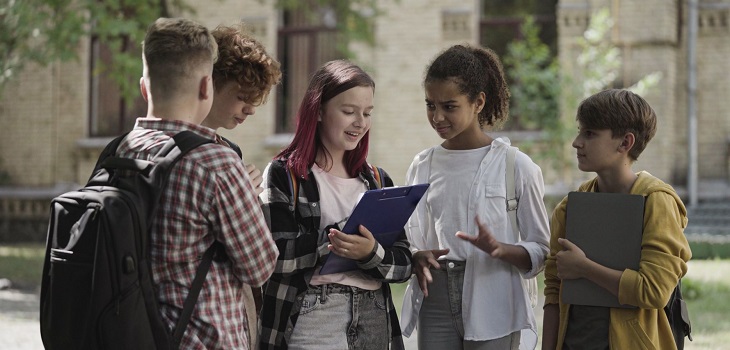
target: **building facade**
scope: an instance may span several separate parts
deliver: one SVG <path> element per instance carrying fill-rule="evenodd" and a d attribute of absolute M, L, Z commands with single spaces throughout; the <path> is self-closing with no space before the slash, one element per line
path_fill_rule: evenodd
<path fill-rule="evenodd" d="M 42 67 L 29 67 L 5 87 L 0 100 L 0 170 L 9 176 L 9 183 L 0 185 L 0 241 L 44 238 L 49 198 L 85 183 L 100 151 L 111 138 L 94 136 L 92 121 L 96 117 L 94 106 L 105 97 L 95 92 L 91 42 L 79 46 L 79 60 Z M 401 185 L 414 154 L 441 141 L 427 123 L 422 82 L 425 67 L 440 50 L 457 43 L 479 44 L 479 30 L 483 1 L 443 0 L 381 0 L 378 5 L 385 11 L 374 18 L 375 45 L 353 44 L 354 61 L 371 73 L 376 82 L 375 105 L 369 161 L 383 168 Z M 660 117 L 657 134 L 636 165 L 669 182 L 682 191 L 687 180 L 688 157 L 687 144 L 687 10 L 685 1 L 647 0 L 560 0 L 555 7 L 558 57 L 565 73 L 570 74 L 578 53 L 577 42 L 597 9 L 608 8 L 615 23 L 609 39 L 621 52 L 621 74 L 615 86 L 629 86 L 647 74 L 658 71 L 662 74 L 661 82 L 645 96 Z M 210 27 L 244 21 L 252 32 L 284 65 L 285 79 L 289 78 L 288 93 L 281 88 L 240 127 L 223 133 L 241 146 L 245 160 L 263 169 L 274 154 L 290 140 L 289 130 L 296 91 L 305 89 L 306 74 L 297 78 L 293 64 L 302 60 L 301 54 L 283 42 L 283 30 L 292 19 L 273 7 L 272 1 L 244 0 L 226 0 L 213 3 L 201 0 L 188 0 L 197 10 L 194 19 Z M 699 31 L 697 37 L 697 102 L 700 197 L 729 196 L 730 114 L 729 84 L 730 52 L 730 0 L 701 1 L 699 5 Z M 555 170 L 538 161 L 543 170 L 549 190 L 560 196 L 589 175 L 581 174 L 575 166 L 566 171 Z M 501 130 L 492 134 L 508 136 L 516 146 L 541 139 L 540 132 L 513 132 Z M 317 67 L 316 56 L 308 67 Z M 290 53 L 282 58 L 282 50 Z"/>

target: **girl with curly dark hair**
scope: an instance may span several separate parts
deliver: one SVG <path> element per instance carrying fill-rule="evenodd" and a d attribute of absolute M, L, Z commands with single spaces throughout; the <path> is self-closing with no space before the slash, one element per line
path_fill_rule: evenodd
<path fill-rule="evenodd" d="M 442 51 L 427 68 L 424 83 L 427 120 L 444 142 L 416 155 L 407 173 L 406 184 L 431 183 L 425 199 L 420 202 L 406 229 L 413 253 L 413 270 L 416 276 L 411 281 L 404 298 L 402 317 L 403 333 L 408 337 L 417 325 L 419 349 L 533 349 L 537 340 L 536 323 L 524 279 L 534 277 L 542 271 L 548 250 L 549 233 L 547 216 L 543 201 L 544 185 L 540 168 L 525 154 L 516 150 L 506 138 L 494 138 L 485 132 L 498 126 L 508 118 L 509 92 L 500 60 L 491 49 L 457 45 Z M 519 202 L 516 208 L 517 231 L 513 231 L 507 204 L 507 177 L 514 178 L 514 191 Z M 514 156 L 514 174 L 506 174 L 509 149 Z"/>

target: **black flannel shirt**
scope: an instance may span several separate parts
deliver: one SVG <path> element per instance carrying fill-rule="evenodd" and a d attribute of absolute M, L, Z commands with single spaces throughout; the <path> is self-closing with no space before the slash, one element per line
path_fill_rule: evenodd
<path fill-rule="evenodd" d="M 263 212 L 279 251 L 278 261 L 275 271 L 265 286 L 264 290 L 259 341 L 261 349 L 288 349 L 288 342 L 298 318 L 302 301 L 314 272 L 329 252 L 326 245 L 318 246 L 320 219 L 320 212 L 318 186 L 310 167 L 308 171 L 308 181 L 298 177 L 299 188 L 295 216 L 289 177 L 284 160 L 275 160 L 265 169 L 263 186 L 265 191 L 261 194 Z M 411 254 L 404 230 L 397 242 L 390 248 L 385 248 L 379 245 L 371 259 L 358 265 L 364 273 L 382 282 L 382 289 L 386 299 L 387 311 L 390 317 L 392 349 L 404 349 L 399 323 L 388 282 L 405 282 L 411 277 Z M 358 176 L 367 183 L 369 189 L 376 189 L 373 172 L 366 165 Z M 393 181 L 383 170 L 382 187 L 393 187 Z"/>

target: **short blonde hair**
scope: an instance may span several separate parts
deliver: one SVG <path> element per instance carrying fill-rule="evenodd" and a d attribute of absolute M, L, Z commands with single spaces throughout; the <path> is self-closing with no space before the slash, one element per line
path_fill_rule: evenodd
<path fill-rule="evenodd" d="M 151 92 L 155 96 L 162 98 L 168 98 L 184 90 L 187 79 L 192 78 L 195 73 L 206 67 L 211 68 L 217 57 L 217 45 L 209 30 L 202 25 L 190 20 L 182 18 L 159 18 L 149 26 L 143 44 L 143 51 L 147 66 Z"/>

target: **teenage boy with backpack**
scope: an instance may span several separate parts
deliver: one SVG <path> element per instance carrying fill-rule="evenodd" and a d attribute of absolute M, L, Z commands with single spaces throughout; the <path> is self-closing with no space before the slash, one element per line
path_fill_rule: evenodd
<path fill-rule="evenodd" d="M 155 283 L 162 316 L 171 330 L 175 325 L 199 263 L 199 257 L 216 241 L 222 243 L 228 258 L 225 262 L 216 261 L 212 265 L 181 344 L 181 348 L 230 349 L 248 349 L 247 329 L 257 325 L 247 325 L 242 295 L 243 283 L 255 286 L 261 286 L 272 274 L 278 253 L 265 222 L 253 187 L 238 155 L 231 148 L 215 143 L 208 143 L 194 149 L 181 159 L 171 171 L 167 186 L 161 196 L 156 216 L 152 222 L 151 243 L 152 273 Z M 149 160 L 175 133 L 187 130 L 213 140 L 216 136 L 215 131 L 198 125 L 205 119 L 212 105 L 214 91 L 212 71 L 217 55 L 217 45 L 209 31 L 203 26 L 189 20 L 160 18 L 150 26 L 145 37 L 143 49 L 144 72 L 140 84 L 141 92 L 148 104 L 147 116 L 138 119 L 134 128 L 118 148 L 117 156 Z"/>
<path fill-rule="evenodd" d="M 582 184 L 578 190 L 584 192 L 623 193 L 645 196 L 644 218 L 639 269 L 614 270 L 588 259 L 580 248 L 565 238 L 567 197 L 555 208 L 551 221 L 551 242 L 545 270 L 545 298 L 542 349 L 676 349 L 677 345 L 664 308 L 678 283 L 679 279 L 687 273 L 687 262 L 691 257 L 691 251 L 683 231 L 687 223 L 685 206 L 672 187 L 645 171 L 635 173 L 631 167 L 656 132 L 656 113 L 643 98 L 627 90 L 611 89 L 590 96 L 581 103 L 577 111 L 578 133 L 572 145 L 576 150 L 579 169 L 585 172 L 595 172 L 597 177 Z M 616 308 L 565 304 L 560 301 L 561 280 L 586 278 L 617 296 L 620 303 L 638 308 Z"/>

